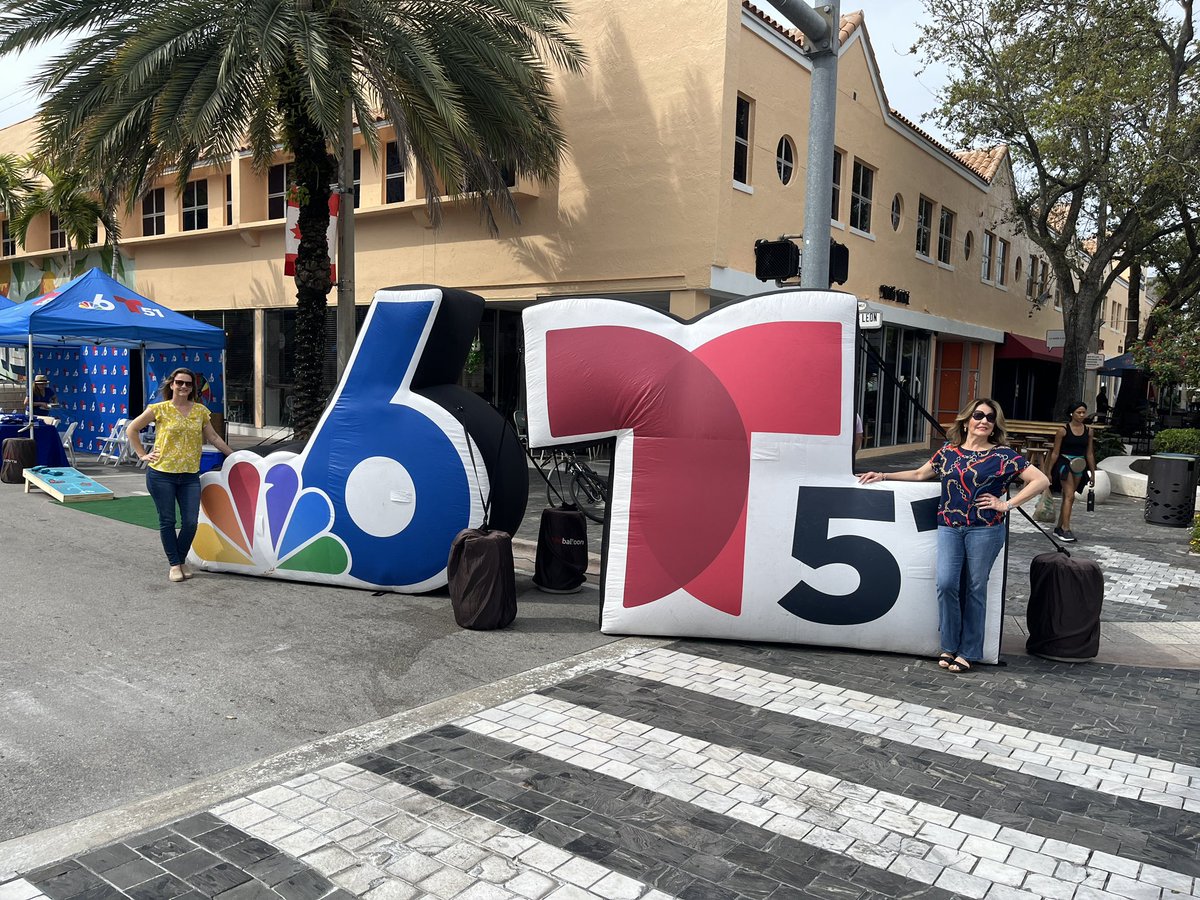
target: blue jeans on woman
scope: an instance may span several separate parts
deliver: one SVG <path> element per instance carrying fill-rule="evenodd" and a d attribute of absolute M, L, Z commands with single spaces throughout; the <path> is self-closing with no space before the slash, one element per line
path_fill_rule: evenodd
<path fill-rule="evenodd" d="M 171 566 L 179 566 L 185 562 L 197 529 L 201 489 L 199 473 L 165 473 L 148 468 L 146 478 L 147 488 L 155 504 L 159 519 L 160 536 L 165 553 Z M 176 533 L 176 505 L 179 511 L 180 528 Z"/>
<path fill-rule="evenodd" d="M 938 526 L 937 559 L 937 592 L 939 611 L 939 626 L 942 650 L 973 662 L 982 659 L 986 616 L 988 578 L 993 565 L 1004 544 L 1005 532 L 1003 525 L 974 527 Z M 966 597 L 961 596 L 964 583 L 966 587 Z"/>

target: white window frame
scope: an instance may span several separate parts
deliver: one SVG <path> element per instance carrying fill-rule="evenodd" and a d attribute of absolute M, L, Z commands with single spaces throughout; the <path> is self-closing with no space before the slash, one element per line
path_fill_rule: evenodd
<path fill-rule="evenodd" d="M 951 266 L 957 219 L 955 212 L 943 206 L 939 215 L 937 258 L 938 262 L 945 266 Z"/>
<path fill-rule="evenodd" d="M 918 256 L 927 259 L 932 259 L 932 226 L 936 205 L 932 200 L 920 194 L 918 202 L 916 225 L 915 250 Z"/>
<path fill-rule="evenodd" d="M 993 283 L 993 270 L 996 238 L 994 233 L 984 228 L 982 235 L 980 261 L 981 281 L 989 284 Z"/>
<path fill-rule="evenodd" d="M 857 157 L 854 161 L 851 190 L 851 205 L 849 223 L 851 229 L 865 235 L 872 234 L 871 227 L 874 181 L 876 170 Z"/>
<path fill-rule="evenodd" d="M 996 248 L 996 285 L 1004 288 L 1008 284 L 1007 271 L 1010 245 L 1008 241 L 1002 238 L 998 238 Z"/>

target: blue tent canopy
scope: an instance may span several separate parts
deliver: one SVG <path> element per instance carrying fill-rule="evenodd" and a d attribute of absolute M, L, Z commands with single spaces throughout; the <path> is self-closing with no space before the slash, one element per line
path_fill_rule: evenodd
<path fill-rule="evenodd" d="M 1136 370 L 1140 367 L 1134 361 L 1132 353 L 1128 352 L 1111 358 L 1107 360 L 1104 366 L 1097 370 L 1100 375 L 1122 375 L 1129 371 Z"/>
<path fill-rule="evenodd" d="M 102 343 L 112 346 L 153 349 L 177 348 L 224 349 L 225 337 L 222 329 L 192 319 L 158 304 L 116 281 L 95 267 L 56 290 L 33 300 L 11 306 L 0 304 L 0 344 L 79 344 Z"/>

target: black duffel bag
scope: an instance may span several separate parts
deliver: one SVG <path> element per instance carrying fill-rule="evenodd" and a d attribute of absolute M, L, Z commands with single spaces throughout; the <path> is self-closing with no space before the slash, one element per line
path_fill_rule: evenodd
<path fill-rule="evenodd" d="M 587 518 L 578 508 L 568 505 L 561 508 L 547 508 L 542 511 L 535 561 L 534 583 L 540 590 L 550 593 L 573 593 L 580 590 L 585 581 L 588 564 Z"/>
<path fill-rule="evenodd" d="M 1036 556 L 1032 561 L 1030 569 L 1031 588 L 1027 611 L 1027 650 L 1034 655 L 1061 661 L 1082 661 L 1094 658 L 1099 653 L 1100 633 L 1100 619 L 1104 590 L 1103 574 L 1098 564 L 1092 561 L 1073 557 L 1064 552 L 1050 552 Z"/>
<path fill-rule="evenodd" d="M 475 630 L 494 630 L 506 627 L 515 619 L 517 612 L 515 574 L 511 536 L 503 531 L 479 529 L 463 529 L 452 542 L 448 562 L 449 589 L 455 620 L 460 627 Z"/>
<path fill-rule="evenodd" d="M 37 448 L 35 440 L 28 438 L 8 438 L 3 440 L 1 452 L 3 460 L 0 466 L 0 482 L 11 484 L 23 484 L 23 473 L 25 469 L 35 467 L 37 463 Z"/>

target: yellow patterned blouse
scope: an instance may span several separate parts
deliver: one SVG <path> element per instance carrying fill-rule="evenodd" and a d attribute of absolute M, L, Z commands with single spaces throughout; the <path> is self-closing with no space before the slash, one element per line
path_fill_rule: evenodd
<path fill-rule="evenodd" d="M 203 442 L 203 429 L 210 422 L 211 412 L 201 403 L 193 403 L 192 409 L 186 417 L 179 412 L 171 401 L 164 401 L 149 406 L 154 411 L 156 426 L 154 448 L 160 451 L 159 459 L 150 466 L 157 471 L 168 473 L 193 473 L 199 471 Z"/>

